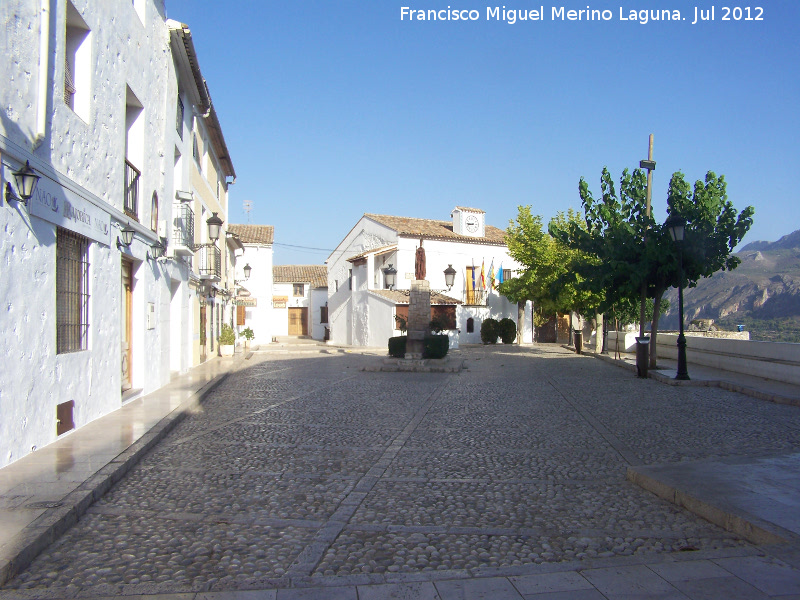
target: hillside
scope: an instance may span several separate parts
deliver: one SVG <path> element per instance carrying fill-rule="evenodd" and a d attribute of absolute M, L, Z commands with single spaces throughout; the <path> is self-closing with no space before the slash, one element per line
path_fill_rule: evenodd
<path fill-rule="evenodd" d="M 734 330 L 737 324 L 743 324 L 751 333 L 751 340 L 800 342 L 800 229 L 774 242 L 753 241 L 736 254 L 742 261 L 738 268 L 729 272 L 717 272 L 712 277 L 700 280 L 695 288 L 684 289 L 684 308 L 687 323 L 695 318 L 712 318 L 723 329 Z M 667 295 L 671 308 L 659 324 L 659 329 L 678 329 L 678 303 L 677 290 L 672 289 Z"/>

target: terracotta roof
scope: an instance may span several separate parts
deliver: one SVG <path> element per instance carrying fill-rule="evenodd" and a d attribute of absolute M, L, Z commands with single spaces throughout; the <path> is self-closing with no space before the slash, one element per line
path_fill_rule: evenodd
<path fill-rule="evenodd" d="M 309 283 L 314 288 L 324 288 L 328 286 L 327 275 L 327 267 L 323 265 L 277 265 L 273 267 L 273 281 L 276 283 Z"/>
<path fill-rule="evenodd" d="M 383 297 L 397 304 L 408 304 L 409 302 L 410 290 L 368 290 L 372 293 Z M 461 301 L 437 292 L 431 292 L 431 304 L 438 305 L 445 305 L 462 304 Z"/>
<path fill-rule="evenodd" d="M 456 234 L 453 230 L 452 222 L 435 220 L 381 215 L 366 213 L 364 216 L 395 230 L 399 235 L 432 239 L 459 241 L 471 243 L 477 243 L 505 245 L 505 231 L 489 225 L 485 225 L 485 237 L 474 237 Z"/>
<path fill-rule="evenodd" d="M 274 227 L 267 225 L 258 225 L 228 224 L 227 231 L 235 235 L 240 239 L 242 243 L 248 244 L 272 244 L 274 240 Z"/>
<path fill-rule="evenodd" d="M 482 210 L 477 208 L 473 208 L 456 206 L 453 210 L 459 210 L 463 212 L 471 212 L 485 214 L 485 211 Z"/>

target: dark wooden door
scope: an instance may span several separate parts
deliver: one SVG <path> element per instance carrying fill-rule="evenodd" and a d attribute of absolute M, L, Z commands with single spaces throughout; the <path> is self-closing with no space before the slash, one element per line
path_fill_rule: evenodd
<path fill-rule="evenodd" d="M 132 387 L 131 369 L 132 359 L 132 292 L 133 282 L 132 275 L 133 263 L 123 257 L 121 265 L 121 381 L 121 387 L 123 392 Z"/>

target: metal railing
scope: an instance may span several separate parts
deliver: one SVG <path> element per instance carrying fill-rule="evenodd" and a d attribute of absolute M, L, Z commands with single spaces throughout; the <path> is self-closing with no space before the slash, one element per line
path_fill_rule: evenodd
<path fill-rule="evenodd" d="M 216 245 L 207 245 L 199 248 L 198 261 L 198 272 L 200 276 L 221 278 L 221 251 Z"/>
<path fill-rule="evenodd" d="M 464 305 L 483 306 L 487 306 L 488 292 L 487 290 L 466 290 L 464 293 Z"/>
<path fill-rule="evenodd" d="M 194 244 L 194 212 L 188 203 L 182 202 L 174 204 L 173 219 L 173 246 L 180 247 L 192 248 Z"/>
<path fill-rule="evenodd" d="M 138 221 L 138 207 L 140 171 L 126 159 L 125 162 L 125 184 L 124 211 L 126 215 Z"/>

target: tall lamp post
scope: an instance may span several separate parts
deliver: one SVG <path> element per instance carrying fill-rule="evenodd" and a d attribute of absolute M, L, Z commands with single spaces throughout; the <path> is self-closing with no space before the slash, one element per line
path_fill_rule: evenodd
<path fill-rule="evenodd" d="M 679 334 L 677 342 L 678 354 L 678 358 L 677 373 L 675 379 L 680 380 L 690 380 L 687 369 L 686 350 L 686 339 L 684 333 L 683 285 L 683 277 L 682 248 L 684 239 L 686 220 L 678 214 L 672 213 L 666 221 L 665 225 L 668 229 L 673 242 L 677 245 L 679 257 L 679 283 L 678 287 L 679 295 L 679 317 L 680 321 Z"/>

